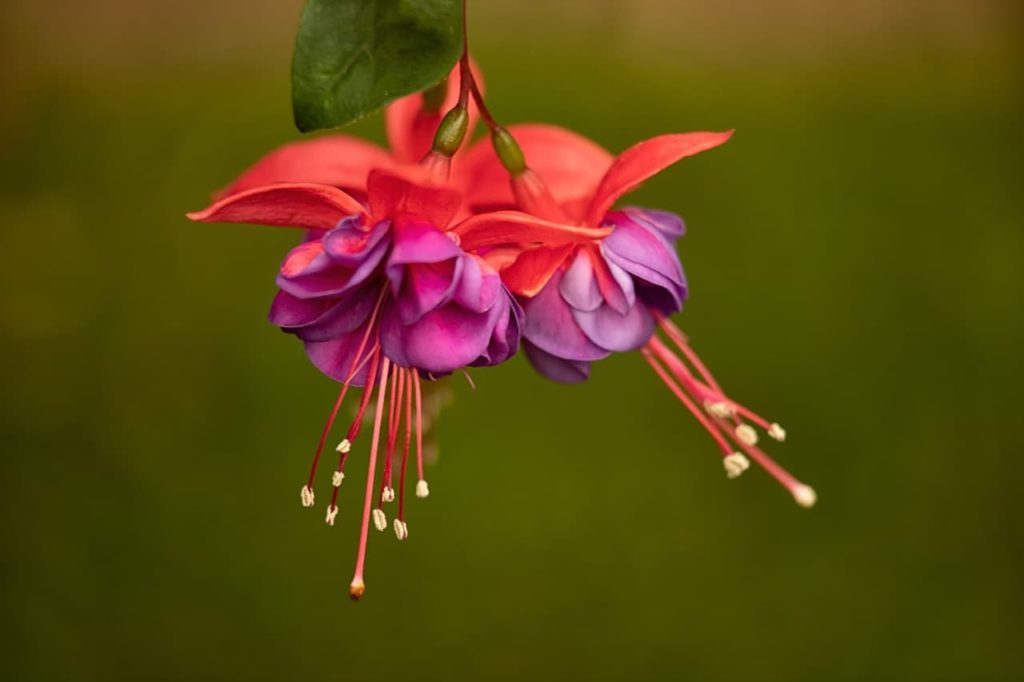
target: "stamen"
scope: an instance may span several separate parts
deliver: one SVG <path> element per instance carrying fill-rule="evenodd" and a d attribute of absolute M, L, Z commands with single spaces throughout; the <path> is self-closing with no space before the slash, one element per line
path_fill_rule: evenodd
<path fill-rule="evenodd" d="M 771 423 L 767 432 L 770 437 L 779 442 L 785 441 L 786 435 L 786 431 L 777 423 Z"/>
<path fill-rule="evenodd" d="M 387 520 L 385 512 L 379 508 L 375 508 L 372 512 L 374 525 L 378 531 L 384 531 L 387 527 Z"/>
<path fill-rule="evenodd" d="M 723 464 L 727 474 L 728 478 L 732 479 L 737 477 L 749 468 L 750 463 L 746 456 L 739 452 L 735 452 L 723 458 Z"/>
<path fill-rule="evenodd" d="M 350 584 L 350 597 L 354 600 L 359 600 L 365 592 L 363 577 L 368 536 L 368 532 L 374 485 L 374 478 L 383 410 L 390 366 L 390 361 L 385 355 L 381 367 L 381 381 L 378 390 L 378 394 L 369 462 L 359 545 L 353 579 Z M 371 382 L 374 375 L 371 370 Z"/>
<path fill-rule="evenodd" d="M 408 532 L 407 525 L 403 520 L 395 519 L 393 523 L 393 528 L 395 533 L 398 540 L 405 540 L 408 536 Z"/>
<path fill-rule="evenodd" d="M 315 498 L 313 489 L 308 485 L 304 485 L 300 491 L 302 506 L 307 507 L 312 507 L 314 504 L 314 498 Z"/>
<path fill-rule="evenodd" d="M 368 375 L 367 385 L 364 387 L 356 415 L 343 442 L 353 443 L 358 436 L 362 426 L 364 415 L 369 404 L 377 377 L 378 366 L 382 355 L 379 351 L 379 345 L 375 345 L 371 351 L 372 355 Z M 332 476 L 332 484 L 334 488 L 331 499 L 331 504 L 336 506 L 341 484 L 335 482 L 344 479 L 344 470 L 351 448 L 345 451 L 340 451 L 339 461 L 336 470 Z"/>
<path fill-rule="evenodd" d="M 658 339 L 654 338 L 640 351 L 646 360 L 666 386 L 677 398 L 694 416 L 714 440 L 724 455 L 730 454 L 733 450 L 717 428 L 673 379 L 666 370 L 655 358 L 651 351 L 653 350 L 661 356 L 661 351 L 669 352 L 662 344 L 660 348 L 653 343 Z"/>
<path fill-rule="evenodd" d="M 394 452 L 401 415 L 401 406 L 405 385 L 405 373 L 402 368 L 393 364 L 392 373 L 392 381 L 388 414 L 388 431 L 387 442 L 380 493 L 380 505 L 394 500 L 394 492 L 392 484 L 392 473 Z"/>
<path fill-rule="evenodd" d="M 396 522 L 400 521 L 404 523 L 404 516 L 406 473 L 410 451 L 412 427 L 412 407 L 413 381 L 411 377 L 414 370 L 405 370 L 408 375 L 407 382 L 409 389 L 406 393 L 405 398 L 405 434 L 400 472 L 399 485 L 399 505 L 398 518 Z"/>
<path fill-rule="evenodd" d="M 338 513 L 338 506 L 333 505 L 328 506 L 325 520 L 328 525 L 333 526 L 335 522 L 336 517 Z"/>
<path fill-rule="evenodd" d="M 383 286 L 371 315 L 369 323 L 353 358 L 353 363 L 348 376 L 344 382 L 319 439 L 308 479 L 307 486 L 312 492 L 317 467 L 328 435 L 346 395 L 352 380 L 371 356 L 375 356 L 373 349 L 357 363 L 364 351 L 373 329 L 387 290 L 387 286 Z M 343 439 L 336 448 L 338 452 L 344 454 L 348 452 L 351 446 L 351 437 Z M 304 507 L 311 507 L 313 497 L 311 491 L 308 505 L 304 494 L 302 499 Z"/>
<path fill-rule="evenodd" d="M 751 446 L 756 445 L 758 441 L 758 436 L 754 428 L 749 425 L 744 423 L 739 425 L 735 428 L 735 434 L 738 439 Z"/>
<path fill-rule="evenodd" d="M 416 407 L 416 450 L 418 481 L 416 489 L 416 493 L 417 497 L 424 498 L 430 494 L 425 481 L 423 459 L 423 429 L 421 385 L 418 371 L 413 370 L 412 373 Z"/>

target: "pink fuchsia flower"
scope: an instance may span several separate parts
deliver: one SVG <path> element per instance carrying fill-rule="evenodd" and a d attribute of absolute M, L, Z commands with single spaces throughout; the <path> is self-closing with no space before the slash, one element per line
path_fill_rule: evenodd
<path fill-rule="evenodd" d="M 385 119 L 389 150 L 355 137 L 333 134 L 286 144 L 264 156 L 219 193 L 220 197 L 277 183 L 309 183 L 331 185 L 360 198 L 365 197 L 368 174 L 373 170 L 390 170 L 399 173 L 421 161 L 430 150 L 434 135 L 445 112 L 452 108 L 459 99 L 458 70 L 457 65 L 448 78 L 429 94 L 418 93 L 398 99 L 385 109 Z M 471 135 L 478 119 L 477 107 L 470 102 L 468 131 Z M 482 81 L 474 64 L 473 70 L 477 83 Z"/>
<path fill-rule="evenodd" d="M 635 208 L 611 209 L 618 200 L 669 165 L 728 141 L 732 132 L 665 135 L 639 143 L 615 158 L 593 143 L 569 131 L 547 126 L 510 127 L 530 167 L 509 182 L 507 172 L 491 149 L 481 144 L 471 150 L 460 171 L 478 178 L 469 201 L 479 209 L 515 205 L 545 219 L 570 225 L 606 229 L 607 233 L 591 242 L 541 246 L 518 253 L 506 260 L 500 274 L 507 287 L 519 296 L 525 310 L 524 349 L 533 366 L 546 377 L 570 384 L 588 379 L 591 363 L 613 353 L 639 349 L 658 376 L 709 433 L 721 451 L 726 472 L 732 478 L 744 472 L 752 458 L 784 486 L 803 507 L 815 504 L 815 491 L 793 477 L 758 447 L 758 426 L 775 440 L 784 441 L 786 431 L 728 397 L 668 316 L 680 311 L 689 291 L 674 244 L 686 231 L 681 217 L 662 211 Z M 671 347 L 655 334 L 660 328 Z"/>
<path fill-rule="evenodd" d="M 513 356 L 518 348 L 523 313 L 486 260 L 459 247 L 459 237 L 449 229 L 461 202 L 461 194 L 449 189 L 419 185 L 384 171 L 373 171 L 368 180 L 366 206 L 335 187 L 311 184 L 281 184 L 235 193 L 188 217 L 202 222 L 236 222 L 305 228 L 312 236 L 289 253 L 281 267 L 277 281 L 280 289 L 270 310 L 270 321 L 303 340 L 309 358 L 321 371 L 342 383 L 341 392 L 321 437 L 308 480 L 300 492 L 304 506 L 314 505 L 313 484 L 326 437 L 350 386 L 365 386 L 356 417 L 337 449 L 340 457 L 332 479 L 334 489 L 325 520 L 332 526 L 337 512 L 337 499 L 348 454 L 357 438 L 375 386 L 377 391 L 363 527 L 352 592 L 355 598 L 362 594 L 367 529 L 370 518 L 379 530 L 388 526 L 383 505 L 395 498 L 392 469 L 400 422 L 406 423 L 399 478 L 399 511 L 393 527 L 400 540 L 409 534 L 404 514 L 406 467 L 415 420 L 419 480 L 416 491 L 421 498 L 429 493 L 422 467 L 422 413 L 421 376 L 429 379 L 468 366 L 495 365 Z M 386 402 L 388 423 L 383 475 L 379 490 L 374 491 L 374 472 Z M 462 234 L 472 241 L 475 229 L 462 227 Z"/>

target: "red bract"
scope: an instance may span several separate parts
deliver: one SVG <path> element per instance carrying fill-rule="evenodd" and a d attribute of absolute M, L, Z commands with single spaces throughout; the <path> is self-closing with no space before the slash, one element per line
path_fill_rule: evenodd
<path fill-rule="evenodd" d="M 219 193 L 221 197 L 259 187 L 277 183 L 313 183 L 337 187 L 357 196 L 365 194 L 367 178 L 371 170 L 407 171 L 421 160 L 430 149 L 434 134 L 444 113 L 455 104 L 459 96 L 458 66 L 444 85 L 447 90 L 444 100 L 436 110 L 424 109 L 424 95 L 419 93 L 398 99 L 387 108 L 385 116 L 389 150 L 353 136 L 337 134 L 286 144 L 263 157 Z M 471 105 L 469 131 L 473 130 L 479 115 L 475 107 Z"/>

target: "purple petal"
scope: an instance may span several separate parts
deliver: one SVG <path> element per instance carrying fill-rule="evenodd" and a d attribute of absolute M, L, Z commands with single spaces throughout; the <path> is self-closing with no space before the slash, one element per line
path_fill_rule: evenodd
<path fill-rule="evenodd" d="M 470 254 L 463 254 L 460 259 L 464 263 L 457 287 L 454 293 L 454 301 L 464 308 L 476 312 L 484 312 L 490 309 L 499 299 L 499 295 L 502 289 L 500 277 L 490 266 L 481 265 L 482 261 Z"/>
<path fill-rule="evenodd" d="M 508 291 L 502 288 L 500 296 L 490 310 L 497 320 L 492 332 L 490 340 L 485 353 L 472 362 L 472 366 L 492 366 L 505 362 L 517 353 L 519 345 L 523 316 L 522 309 Z"/>
<path fill-rule="evenodd" d="M 328 310 L 319 318 L 312 323 L 295 330 L 296 335 L 304 341 L 326 341 L 359 330 L 365 331 L 365 325 L 377 302 L 380 290 L 376 287 L 362 287 L 344 295 Z"/>
<path fill-rule="evenodd" d="M 654 321 L 652 316 L 644 305 L 635 305 L 624 316 L 606 304 L 593 311 L 574 311 L 573 316 L 587 337 L 595 344 L 610 351 L 619 352 L 634 350 L 644 345 L 654 331 Z"/>
<path fill-rule="evenodd" d="M 356 268 L 352 269 L 332 263 L 329 269 L 311 271 L 307 268 L 293 274 L 283 268 L 276 281 L 279 288 L 299 298 L 310 298 L 335 296 L 360 284 L 372 275 L 381 262 L 389 247 L 388 240 L 381 240 L 373 247 Z M 310 242 L 296 248 L 302 248 L 314 242 Z"/>
<path fill-rule="evenodd" d="M 395 306 L 387 306 L 382 319 L 381 342 L 385 354 L 400 364 L 435 373 L 446 373 L 467 366 L 486 352 L 496 321 L 497 307 L 483 314 L 470 312 L 451 303 L 428 313 L 412 325 L 403 325 Z"/>
<path fill-rule="evenodd" d="M 397 294 L 397 307 L 403 324 L 412 324 L 424 315 L 450 300 L 457 284 L 462 266 L 462 259 L 451 259 L 440 263 L 414 263 L 403 267 L 404 272 L 401 281 L 401 288 Z M 394 280 L 392 280 L 392 290 L 394 293 Z"/>
<path fill-rule="evenodd" d="M 376 224 L 372 230 L 365 230 L 362 224 L 362 216 L 350 216 L 342 221 L 337 228 L 325 234 L 322 239 L 324 251 L 335 263 L 349 267 L 356 267 L 364 261 L 373 249 L 387 234 L 391 225 L 390 221 L 382 221 Z"/>
<path fill-rule="evenodd" d="M 678 257 L 671 245 L 665 238 L 631 221 L 622 221 L 602 243 L 601 250 L 607 260 L 614 263 L 635 277 L 653 285 L 662 287 L 673 297 L 680 307 L 686 295 L 686 282 Z"/>
<path fill-rule="evenodd" d="M 572 309 L 561 296 L 560 289 L 562 273 L 556 273 L 537 295 L 523 303 L 526 319 L 524 337 L 535 345 L 551 354 L 564 359 L 586 361 L 601 359 L 609 354 L 606 350 L 593 344 L 585 335 L 573 318 Z"/>
<path fill-rule="evenodd" d="M 363 340 L 364 330 L 358 330 L 352 333 L 329 341 L 317 342 L 305 342 L 305 350 L 310 360 L 320 371 L 336 381 L 343 382 L 347 379 L 352 369 L 355 355 Z M 351 382 L 355 386 L 364 386 L 368 375 L 368 363 L 365 363 L 356 373 Z M 365 356 L 370 344 L 364 348 L 362 356 Z M 364 358 L 360 357 L 359 362 Z"/>
<path fill-rule="evenodd" d="M 273 301 L 268 316 L 269 321 L 273 324 L 286 329 L 305 326 L 313 322 L 332 306 L 331 299 L 301 299 L 279 290 Z"/>
<path fill-rule="evenodd" d="M 458 245 L 442 231 L 428 223 L 420 221 L 411 221 L 401 224 L 394 232 L 394 248 L 388 260 L 388 267 L 413 263 L 434 263 L 458 257 L 462 252 Z"/>
<path fill-rule="evenodd" d="M 671 241 L 675 241 L 685 234 L 685 222 L 679 215 L 665 211 L 636 207 L 625 207 L 619 211 L 609 213 L 606 219 L 614 223 L 616 219 L 615 213 L 621 213 L 638 224 L 648 229 L 656 231 Z"/>
<path fill-rule="evenodd" d="M 547 378 L 562 383 L 571 384 L 584 382 L 589 376 L 591 363 L 587 362 L 566 360 L 547 353 L 529 342 L 524 342 L 524 350 L 527 357 L 534 369 Z"/>
<path fill-rule="evenodd" d="M 600 306 L 604 301 L 600 291 L 589 254 L 583 250 L 579 250 L 562 278 L 559 290 L 562 297 L 567 303 L 575 309 L 588 311 L 593 310 Z"/>

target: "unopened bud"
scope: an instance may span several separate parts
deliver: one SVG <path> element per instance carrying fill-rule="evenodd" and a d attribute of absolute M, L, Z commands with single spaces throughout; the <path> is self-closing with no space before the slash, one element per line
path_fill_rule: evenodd
<path fill-rule="evenodd" d="M 525 158 L 521 148 L 512 135 L 505 128 L 497 127 L 492 131 L 492 143 L 499 159 L 507 171 L 514 177 L 522 174 L 527 168 Z"/>
<path fill-rule="evenodd" d="M 375 527 L 379 531 L 384 531 L 387 527 L 387 519 L 383 510 L 378 508 L 372 509 L 372 516 Z"/>
<path fill-rule="evenodd" d="M 438 126 L 435 136 L 432 149 L 445 156 L 452 157 L 461 145 L 467 133 L 469 116 L 467 108 L 456 105 L 443 118 Z"/>

